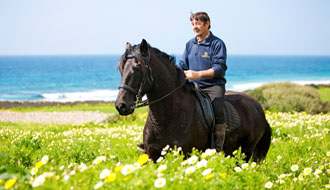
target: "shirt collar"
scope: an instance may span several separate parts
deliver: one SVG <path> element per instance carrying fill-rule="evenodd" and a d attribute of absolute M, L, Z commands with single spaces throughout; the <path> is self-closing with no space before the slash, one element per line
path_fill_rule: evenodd
<path fill-rule="evenodd" d="M 199 45 L 209 45 L 211 41 L 211 40 L 213 37 L 213 35 L 211 31 L 210 31 L 209 35 L 202 41 L 199 43 Z M 197 37 L 196 35 L 194 42 L 194 43 L 198 44 L 198 43 Z"/>

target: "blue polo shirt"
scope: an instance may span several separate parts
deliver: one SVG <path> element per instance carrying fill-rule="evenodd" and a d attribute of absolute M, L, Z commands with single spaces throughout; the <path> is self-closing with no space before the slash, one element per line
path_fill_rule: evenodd
<path fill-rule="evenodd" d="M 201 87 L 205 87 L 217 85 L 223 85 L 226 83 L 225 74 L 226 69 L 227 71 L 226 58 L 227 56 L 226 51 L 226 47 L 223 41 L 219 38 L 215 36 L 210 32 L 210 35 L 199 44 L 197 42 L 197 37 L 194 38 L 187 42 L 186 47 L 184 53 L 179 62 L 179 66 L 184 70 L 193 70 L 197 71 L 206 70 L 213 68 L 215 73 L 214 74 L 214 78 L 210 79 L 201 79 L 191 80 L 198 83 Z"/>

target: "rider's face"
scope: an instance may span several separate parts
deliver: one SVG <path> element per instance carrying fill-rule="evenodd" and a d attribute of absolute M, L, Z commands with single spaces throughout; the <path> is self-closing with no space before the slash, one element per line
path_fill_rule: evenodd
<path fill-rule="evenodd" d="M 199 20 L 194 20 L 191 22 L 193 31 L 194 32 L 196 36 L 201 37 L 206 36 L 208 34 L 209 30 L 208 27 L 209 29 L 209 24 L 210 24 L 208 20 L 204 25 L 204 22 L 203 22 Z"/>

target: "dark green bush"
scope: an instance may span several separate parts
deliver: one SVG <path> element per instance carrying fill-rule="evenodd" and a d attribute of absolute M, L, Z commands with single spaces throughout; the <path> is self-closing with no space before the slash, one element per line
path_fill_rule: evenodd
<path fill-rule="evenodd" d="M 301 112 L 305 111 L 305 112 L 313 114 L 321 113 L 321 112 L 325 113 L 329 112 L 330 106 L 328 102 L 322 102 L 320 96 L 318 92 L 314 87 L 310 86 L 304 86 L 288 82 L 280 82 L 278 83 L 271 83 L 263 85 L 253 90 L 247 91 L 246 93 L 252 96 L 262 105 L 265 110 L 277 111 L 286 112 L 294 111 Z"/>

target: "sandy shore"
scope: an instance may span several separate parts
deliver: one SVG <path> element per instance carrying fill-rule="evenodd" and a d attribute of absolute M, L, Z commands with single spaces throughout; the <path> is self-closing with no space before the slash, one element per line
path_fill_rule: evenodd
<path fill-rule="evenodd" d="M 0 121 L 12 122 L 25 123 L 32 123 L 49 124 L 53 123 L 54 124 L 81 124 L 89 122 L 98 123 L 102 122 L 110 118 L 115 116 L 115 114 L 107 114 L 99 112 L 83 111 L 56 112 L 22 112 L 4 111 L 0 111 Z"/>
<path fill-rule="evenodd" d="M 31 123 L 50 124 L 50 123 L 57 124 L 81 124 L 89 122 L 99 123 L 108 119 L 115 116 L 115 114 L 106 114 L 101 112 L 83 111 L 54 112 L 24 112 L 2 111 L 0 109 L 0 121 L 11 122 L 27 123 Z M 65 102 L 54 102 L 32 101 L 0 101 L 0 108 L 32 107 L 59 106 L 57 105 L 66 106 L 72 106 L 82 104 L 88 104 L 90 105 L 114 103 L 107 101 L 87 101 Z"/>

